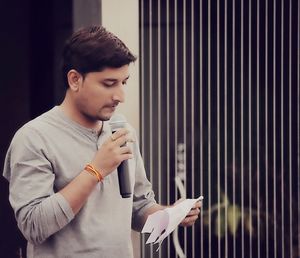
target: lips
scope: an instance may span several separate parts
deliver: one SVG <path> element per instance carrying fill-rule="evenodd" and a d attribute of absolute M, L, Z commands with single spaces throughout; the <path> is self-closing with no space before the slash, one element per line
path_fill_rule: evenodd
<path fill-rule="evenodd" d="M 112 108 L 113 109 L 117 107 L 118 105 L 118 103 L 113 104 L 104 106 L 107 108 Z"/>
<path fill-rule="evenodd" d="M 106 106 L 104 107 L 111 110 L 111 111 L 115 111 L 117 105 L 108 105 Z"/>
<path fill-rule="evenodd" d="M 104 106 L 107 108 L 115 109 L 117 106 L 118 105 L 112 105 L 108 106 Z"/>

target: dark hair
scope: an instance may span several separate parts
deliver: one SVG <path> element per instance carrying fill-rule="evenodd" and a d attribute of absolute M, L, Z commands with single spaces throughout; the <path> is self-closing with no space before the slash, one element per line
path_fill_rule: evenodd
<path fill-rule="evenodd" d="M 67 74 L 73 68 L 84 76 L 90 72 L 102 71 L 104 69 L 109 67 L 114 68 L 118 68 L 135 61 L 136 57 L 132 54 L 125 44 L 116 36 L 101 26 L 93 25 L 79 30 L 72 35 L 70 39 L 66 42 L 63 53 L 62 72 L 65 85 L 68 87 Z"/>

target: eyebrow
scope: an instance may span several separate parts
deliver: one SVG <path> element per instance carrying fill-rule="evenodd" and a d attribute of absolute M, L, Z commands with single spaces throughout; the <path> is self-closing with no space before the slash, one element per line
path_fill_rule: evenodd
<path fill-rule="evenodd" d="M 102 81 L 108 81 L 115 82 L 119 80 L 117 79 L 111 78 L 107 78 Z M 129 76 L 128 76 L 123 80 L 121 81 L 124 81 L 129 79 Z"/>

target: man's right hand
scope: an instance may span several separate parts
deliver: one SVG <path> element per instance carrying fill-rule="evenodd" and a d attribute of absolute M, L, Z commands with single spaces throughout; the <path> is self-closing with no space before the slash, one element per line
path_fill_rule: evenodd
<path fill-rule="evenodd" d="M 104 177 L 108 175 L 114 171 L 118 167 L 122 161 L 133 158 L 132 150 L 126 145 L 126 142 L 131 142 L 134 140 L 130 136 L 128 129 L 122 128 L 112 134 L 102 145 L 96 153 L 94 158 L 91 163 L 101 174 Z"/>

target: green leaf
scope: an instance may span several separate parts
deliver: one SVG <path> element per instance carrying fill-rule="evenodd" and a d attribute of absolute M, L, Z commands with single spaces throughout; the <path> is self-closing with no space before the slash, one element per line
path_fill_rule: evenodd
<path fill-rule="evenodd" d="M 236 232 L 241 219 L 241 214 L 240 207 L 236 205 L 231 205 L 229 206 L 228 207 L 228 227 L 230 232 L 234 237 L 236 234 Z"/>
<path fill-rule="evenodd" d="M 230 203 L 228 196 L 224 193 L 221 193 L 221 202 L 225 204 L 225 206 L 228 206 Z"/>

